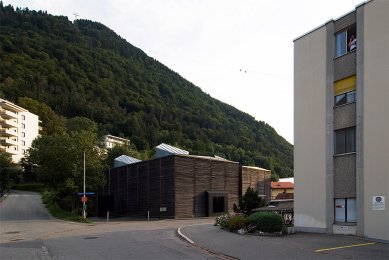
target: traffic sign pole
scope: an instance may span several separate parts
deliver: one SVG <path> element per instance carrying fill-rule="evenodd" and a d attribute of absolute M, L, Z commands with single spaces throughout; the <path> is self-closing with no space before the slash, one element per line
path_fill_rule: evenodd
<path fill-rule="evenodd" d="M 83 200 L 82 198 L 83 204 L 83 218 L 86 219 L 86 203 L 85 205 L 87 198 L 86 200 L 85 192 L 86 188 L 85 190 L 85 150 L 84 152 L 84 167 L 83 182 Z"/>

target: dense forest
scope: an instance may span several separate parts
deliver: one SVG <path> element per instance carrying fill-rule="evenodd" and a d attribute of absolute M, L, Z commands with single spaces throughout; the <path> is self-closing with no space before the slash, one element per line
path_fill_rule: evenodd
<path fill-rule="evenodd" d="M 0 96 L 16 103 L 23 97 L 35 100 L 50 107 L 57 115 L 68 118 L 77 117 L 85 117 L 97 122 L 100 134 L 111 134 L 129 138 L 139 151 L 146 151 L 163 142 L 178 146 L 187 150 L 192 154 L 207 155 L 216 155 L 248 165 L 254 165 L 270 169 L 281 177 L 293 176 L 293 147 L 269 125 L 261 121 L 257 121 L 251 116 L 215 99 L 170 69 L 132 45 L 113 31 L 100 23 L 87 20 L 77 20 L 73 23 L 63 16 L 54 16 L 42 11 L 34 11 L 6 6 L 0 1 L 0 54 L 1 62 L 0 85 Z M 46 122 L 42 119 L 44 127 Z"/>

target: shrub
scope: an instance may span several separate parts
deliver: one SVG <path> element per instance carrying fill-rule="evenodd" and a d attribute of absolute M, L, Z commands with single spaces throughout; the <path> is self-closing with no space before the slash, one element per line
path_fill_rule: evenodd
<path fill-rule="evenodd" d="M 247 224 L 247 220 L 245 216 L 241 215 L 236 215 L 232 217 L 231 217 L 228 222 L 227 224 L 228 226 L 226 227 L 230 230 L 229 231 L 235 232 L 243 228 L 246 228 Z"/>
<path fill-rule="evenodd" d="M 276 232 L 280 232 L 282 230 L 283 226 L 283 217 L 279 214 L 271 212 L 256 212 L 258 213 L 251 214 L 247 219 L 249 225 L 254 228 L 251 230 L 255 230 L 270 233 Z"/>
<path fill-rule="evenodd" d="M 215 222 L 215 226 L 221 226 L 223 228 L 227 228 L 228 222 L 231 217 L 229 213 L 223 213 L 221 216 L 217 217 Z"/>
<path fill-rule="evenodd" d="M 259 197 L 259 195 L 257 191 L 250 187 L 248 187 L 244 195 L 239 200 L 239 209 L 236 210 L 247 215 L 251 214 L 252 210 L 256 208 L 262 207 L 264 204 L 261 197 Z"/>

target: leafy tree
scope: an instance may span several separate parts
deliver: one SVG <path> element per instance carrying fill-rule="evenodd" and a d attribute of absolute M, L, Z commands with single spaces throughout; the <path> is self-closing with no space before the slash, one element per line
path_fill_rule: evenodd
<path fill-rule="evenodd" d="M 74 117 L 72 118 L 67 120 L 66 123 L 67 130 L 73 132 L 87 131 L 92 133 L 97 134 L 98 128 L 96 123 L 88 118 L 84 117 Z"/>
<path fill-rule="evenodd" d="M 0 149 L 0 193 L 1 195 L 10 188 L 10 184 L 12 179 L 11 176 L 12 172 L 11 168 L 12 164 L 12 160 L 10 155 L 4 151 L 5 150 Z"/>
<path fill-rule="evenodd" d="M 47 187 L 56 191 L 63 197 L 67 197 L 70 201 L 71 205 L 64 205 L 75 211 L 75 193 L 83 190 L 83 157 L 84 151 L 86 158 L 86 190 L 94 190 L 104 185 L 103 165 L 100 156 L 100 150 L 96 145 L 96 136 L 93 132 L 82 131 L 80 132 L 75 132 L 42 136 L 34 141 L 29 151 L 28 161 L 38 165 L 38 177 Z"/>
<path fill-rule="evenodd" d="M 107 168 L 112 168 L 114 165 L 114 159 L 122 155 L 125 155 L 130 156 L 135 158 L 140 159 L 143 157 L 140 153 L 135 150 L 128 145 L 117 145 L 107 150 L 107 155 L 105 159 L 105 164 Z"/>
<path fill-rule="evenodd" d="M 39 118 L 42 122 L 44 126 L 42 130 L 42 134 L 47 134 L 60 133 L 65 131 L 65 118 L 56 114 L 49 106 L 44 103 L 38 101 L 34 99 L 27 97 L 19 97 L 18 100 L 18 104 L 22 107 L 39 116 Z"/>
<path fill-rule="evenodd" d="M 239 210 L 247 215 L 250 215 L 253 209 L 261 207 L 265 204 L 264 203 L 261 197 L 259 197 L 259 195 L 257 191 L 250 187 L 248 187 L 245 193 L 239 200 Z"/>

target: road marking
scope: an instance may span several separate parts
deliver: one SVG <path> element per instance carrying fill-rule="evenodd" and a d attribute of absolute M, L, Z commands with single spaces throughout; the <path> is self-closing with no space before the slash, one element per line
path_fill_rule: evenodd
<path fill-rule="evenodd" d="M 345 246 L 342 246 L 330 248 L 319 249 L 315 251 L 316 253 L 324 251 L 336 250 L 338 249 L 349 248 L 353 247 L 364 246 L 376 244 L 376 242 L 369 242 L 371 243 L 357 244 Z"/>

